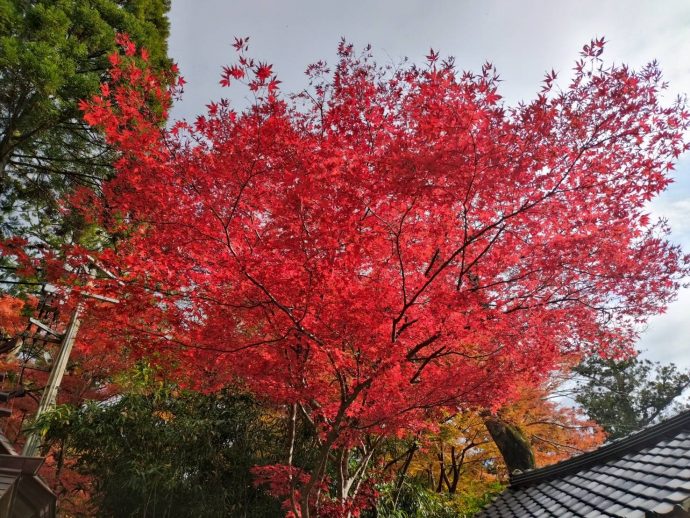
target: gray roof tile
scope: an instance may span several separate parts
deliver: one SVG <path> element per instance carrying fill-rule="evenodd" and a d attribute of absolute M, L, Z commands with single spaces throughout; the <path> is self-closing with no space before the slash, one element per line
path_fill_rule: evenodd
<path fill-rule="evenodd" d="M 690 504 L 690 410 L 660 424 L 591 452 L 552 466 L 514 476 L 511 480 L 511 486 L 477 516 L 486 518 L 579 517 L 595 518 L 619 516 L 629 518 L 644 518 L 651 515 L 664 516 Z"/>
<path fill-rule="evenodd" d="M 661 514 L 659 515 L 667 514 L 671 513 L 674 509 L 674 506 L 671 504 L 666 502 L 662 502 L 652 509 L 650 510 L 654 513 Z"/>

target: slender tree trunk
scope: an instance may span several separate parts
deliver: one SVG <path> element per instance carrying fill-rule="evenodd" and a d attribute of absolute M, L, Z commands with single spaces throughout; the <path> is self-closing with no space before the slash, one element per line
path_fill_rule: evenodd
<path fill-rule="evenodd" d="M 4 192 L 5 188 L 6 178 L 6 169 L 12 154 L 11 149 L 9 145 L 9 136 L 4 134 L 2 141 L 0 144 L 0 193 Z"/>
<path fill-rule="evenodd" d="M 408 451 L 405 461 L 398 475 L 396 483 L 395 492 L 395 497 L 393 509 L 397 509 L 398 500 L 400 496 L 403 483 L 412 460 L 418 448 L 417 442 L 414 442 Z"/>

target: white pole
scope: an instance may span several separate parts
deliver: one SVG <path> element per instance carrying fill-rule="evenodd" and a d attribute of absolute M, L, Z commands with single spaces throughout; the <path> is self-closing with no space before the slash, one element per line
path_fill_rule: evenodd
<path fill-rule="evenodd" d="M 81 313 L 83 309 L 83 303 L 80 301 L 74 311 L 64 335 L 57 355 L 54 362 L 35 417 L 38 418 L 44 413 L 54 406 L 56 401 L 58 390 L 68 363 L 69 357 L 74 344 L 77 333 L 81 323 Z M 36 456 L 41 442 L 41 438 L 38 433 L 32 432 L 28 437 L 23 449 L 22 455 L 31 457 Z"/>

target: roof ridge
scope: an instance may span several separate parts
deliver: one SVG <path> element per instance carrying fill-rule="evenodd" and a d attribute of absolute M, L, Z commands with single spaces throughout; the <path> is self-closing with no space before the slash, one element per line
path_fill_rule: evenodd
<path fill-rule="evenodd" d="M 659 442 L 661 437 L 685 429 L 690 429 L 690 410 L 686 410 L 671 418 L 615 441 L 604 445 L 597 449 L 549 466 L 516 474 L 510 476 L 510 488 L 517 488 L 543 481 L 569 473 L 573 473 L 608 460 Z"/>

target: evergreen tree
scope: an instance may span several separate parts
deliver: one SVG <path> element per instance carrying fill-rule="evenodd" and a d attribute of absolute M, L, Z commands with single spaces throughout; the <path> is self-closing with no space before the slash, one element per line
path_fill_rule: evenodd
<path fill-rule="evenodd" d="M 76 222 L 59 211 L 58 199 L 77 185 L 86 185 L 97 189 L 101 180 L 109 174 L 112 157 L 99 132 L 84 123 L 78 107 L 78 100 L 89 98 L 99 90 L 99 84 L 107 78 L 108 56 L 115 48 L 115 37 L 118 32 L 126 33 L 149 52 L 151 65 L 158 70 L 168 67 L 167 49 L 169 0 L 0 0 L 0 238 L 18 235 L 54 244 L 72 240 Z"/>
<path fill-rule="evenodd" d="M 605 359 L 598 357 L 591 357 L 573 369 L 579 377 L 575 399 L 590 417 L 603 427 L 610 439 L 617 439 L 649 425 L 664 413 L 690 384 L 690 373 L 681 370 L 673 363 L 666 364 L 656 363 L 638 357 L 622 360 Z"/>
<path fill-rule="evenodd" d="M 34 425 L 46 436 L 50 447 L 49 462 L 58 468 L 54 485 L 60 497 L 60 509 L 71 516 L 134 517 L 175 517 L 214 518 L 220 516 L 270 518 L 281 515 L 280 504 L 261 488 L 255 486 L 251 469 L 255 466 L 278 462 L 282 457 L 282 449 L 287 440 L 287 431 L 276 412 L 240 389 L 225 389 L 210 394 L 181 390 L 155 376 L 151 369 L 144 368 L 127 373 L 123 395 L 107 402 L 88 402 L 79 408 L 63 404 L 44 416 Z M 306 462 L 316 448 L 312 431 L 300 426 L 295 452 L 296 459 L 301 463 Z M 88 487 L 86 498 L 79 499 L 80 491 Z"/>

